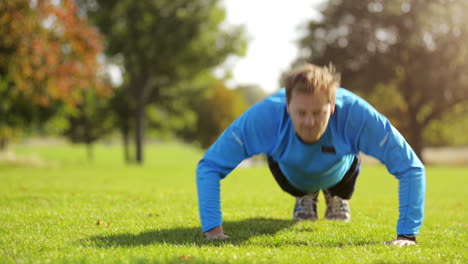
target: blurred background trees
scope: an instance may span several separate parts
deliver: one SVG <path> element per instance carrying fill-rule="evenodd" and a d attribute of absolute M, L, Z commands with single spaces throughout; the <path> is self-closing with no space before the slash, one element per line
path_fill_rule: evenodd
<path fill-rule="evenodd" d="M 206 148 L 213 144 L 220 134 L 229 126 L 231 122 L 243 113 L 248 107 L 247 103 L 242 93 L 241 95 L 238 90 L 229 90 L 222 82 L 218 81 L 213 84 L 212 92 L 198 103 L 195 108 L 199 117 L 197 121 L 195 134 L 200 143 L 201 147 Z"/>
<path fill-rule="evenodd" d="M 5 148 L 9 140 L 27 127 L 39 126 L 59 112 L 67 108 L 74 108 L 82 102 L 84 92 L 91 91 L 101 94 L 107 94 L 109 87 L 99 78 L 100 68 L 97 58 L 102 49 L 102 40 L 95 28 L 89 25 L 86 20 L 81 17 L 77 16 L 75 3 L 71 0 L 55 1 L 38 1 L 10 0 L 12 1 L 0 1 L 0 69 L 0 148 Z"/>
<path fill-rule="evenodd" d="M 201 135 L 197 126 L 202 118 L 206 121 L 214 116 L 200 116 L 200 109 L 195 108 L 195 102 L 200 103 L 219 91 L 215 87 L 220 85 L 224 87 L 228 96 L 221 97 L 230 103 L 239 101 L 237 97 L 223 86 L 223 80 L 213 77 L 212 71 L 231 54 L 244 55 L 246 44 L 243 28 L 224 25 L 225 12 L 217 0 L 177 0 L 112 1 L 102 0 L 74 0 L 46 1 L 14 0 L 0 3 L 0 19 L 2 39 L 0 43 L 0 92 L 1 98 L 0 147 L 5 147 L 9 138 L 21 131 L 42 130 L 48 120 L 62 124 L 60 133 L 75 143 L 84 143 L 88 145 L 88 156 L 92 157 L 91 147 L 92 143 L 118 128 L 122 136 L 126 161 L 142 163 L 145 132 L 149 129 L 163 130 L 187 140 L 197 141 Z M 110 89 L 110 79 L 103 70 L 108 62 L 122 68 L 123 82 Z M 209 136 L 219 130 L 207 130 L 202 136 Z M 231 121 L 236 117 L 230 114 Z"/>
<path fill-rule="evenodd" d="M 460 131 L 455 121 L 460 120 L 466 124 L 468 97 L 468 24 L 465 17 L 468 12 L 468 1 L 458 0 L 396 0 L 392 1 L 374 0 L 347 1 L 337 0 L 330 0 L 324 4 L 321 11 L 322 17 L 321 21 L 311 21 L 307 26 L 308 34 L 300 41 L 301 55 L 294 64 L 306 61 L 322 65 L 332 62 L 342 74 L 342 85 L 366 98 L 388 117 L 404 135 L 416 152 L 421 158 L 423 146 L 429 144 L 454 143 L 453 139 L 468 144 L 467 133 L 455 134 L 456 130 Z"/>
<path fill-rule="evenodd" d="M 87 148 L 88 160 L 93 160 L 94 157 L 92 147 L 95 142 L 112 132 L 116 124 L 115 120 L 116 116 L 113 112 L 113 110 L 110 105 L 111 101 L 109 97 L 104 97 L 92 92 L 86 92 L 80 104 L 69 112 L 66 116 L 66 118 L 68 125 L 63 131 L 63 135 L 73 143 L 78 143 L 85 144 Z"/>
<path fill-rule="evenodd" d="M 74 143 L 86 144 L 91 160 L 93 143 L 118 133 L 121 137 L 126 162 L 144 162 L 144 143 L 151 139 L 174 138 L 199 145 L 204 148 L 208 147 L 233 120 L 249 107 L 267 95 L 261 87 L 245 84 L 229 90 L 225 84 L 231 73 L 225 61 L 231 55 L 244 56 L 247 46 L 247 39 L 243 27 L 224 24 L 226 14 L 219 0 L 41 0 L 0 0 L 0 119 L 0 150 L 6 148 L 9 142 L 24 135 L 49 135 L 65 137 Z M 321 66 L 333 62 L 341 73 L 343 86 L 361 95 L 383 112 L 404 135 L 420 157 L 424 146 L 468 145 L 468 135 L 465 131 L 468 125 L 468 24 L 464 16 L 468 11 L 468 2 L 460 0 L 365 0 L 355 1 L 331 0 L 323 3 L 321 10 L 322 17 L 307 23 L 307 33 L 300 41 L 301 54 L 291 65 L 307 61 Z M 115 82 L 108 72 L 111 67 L 121 70 L 122 82 Z M 215 69 L 222 69 L 223 74 L 215 74 Z"/>
<path fill-rule="evenodd" d="M 133 133 L 135 141 L 135 158 L 138 163 L 143 162 L 143 146 L 147 122 L 146 107 L 151 104 L 165 106 L 160 102 L 174 99 L 176 97 L 187 96 L 185 91 L 192 89 L 191 84 L 183 87 L 177 85 L 180 81 L 194 79 L 197 75 L 213 69 L 224 61 L 229 54 L 241 54 L 244 50 L 245 45 L 241 28 L 220 28 L 226 14 L 216 0 L 178 0 L 140 1 L 124 0 L 120 1 L 106 0 L 92 1 L 80 1 L 83 7 L 105 37 L 107 46 L 106 53 L 109 57 L 121 55 L 125 72 L 124 84 L 117 92 L 125 94 L 123 104 L 128 112 L 133 113 L 131 117 L 118 116 L 124 118 L 132 118 L 132 121 L 122 119 L 121 123 L 134 123 L 122 129 L 134 129 Z M 124 137 L 129 135 L 128 131 L 124 131 Z M 123 142 L 130 142 L 128 138 Z M 182 103 L 179 107 L 185 107 Z"/>

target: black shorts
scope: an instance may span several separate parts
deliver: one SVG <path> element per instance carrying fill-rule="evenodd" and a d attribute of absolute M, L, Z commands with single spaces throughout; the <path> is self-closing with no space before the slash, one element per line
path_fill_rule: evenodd
<path fill-rule="evenodd" d="M 342 180 L 335 185 L 325 190 L 329 192 L 333 196 L 337 196 L 343 199 L 347 200 L 351 198 L 354 192 L 356 180 L 360 172 L 360 167 L 361 159 L 359 155 L 357 155 L 349 169 L 346 173 Z M 281 189 L 290 194 L 296 197 L 301 197 L 306 195 L 307 193 L 299 190 L 294 187 L 289 183 L 279 167 L 278 163 L 274 161 L 271 157 L 267 158 L 270 170 Z"/>

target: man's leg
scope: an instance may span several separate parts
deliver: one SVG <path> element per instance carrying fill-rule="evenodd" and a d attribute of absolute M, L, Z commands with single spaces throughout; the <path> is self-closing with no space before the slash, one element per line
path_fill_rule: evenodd
<path fill-rule="evenodd" d="M 338 196 L 332 196 L 328 190 L 323 190 L 324 195 L 327 206 L 327 208 L 325 214 L 325 219 L 330 220 L 337 220 L 346 222 L 350 222 L 351 214 L 348 200 L 343 199 Z"/>
<path fill-rule="evenodd" d="M 317 212 L 318 192 L 314 192 L 316 193 L 310 193 L 304 196 L 300 197 L 296 197 L 296 200 L 293 212 L 293 219 L 297 221 L 301 221 L 306 220 L 315 221 L 318 217 Z"/>
<path fill-rule="evenodd" d="M 338 220 L 346 222 L 350 221 L 351 215 L 349 204 L 348 200 L 352 197 L 355 188 L 355 184 L 360 171 L 360 156 L 356 156 L 352 165 L 343 178 L 339 183 L 332 187 L 323 191 L 327 207 L 325 215 L 325 218 L 329 220 Z"/>
<path fill-rule="evenodd" d="M 272 159 L 271 157 L 267 157 L 269 168 L 276 181 L 283 191 L 284 191 L 292 195 L 292 196 L 299 197 L 305 196 L 308 193 L 298 190 L 289 183 L 284 175 L 281 170 L 277 162 Z"/>
<path fill-rule="evenodd" d="M 278 163 L 274 161 L 271 157 L 267 157 L 269 168 L 272 174 L 280 187 L 286 192 L 296 197 L 296 200 L 293 212 L 293 220 L 308 220 L 315 221 L 317 218 L 317 212 L 316 208 L 318 192 L 314 193 L 306 193 L 298 190 L 289 183 L 280 169 Z"/>

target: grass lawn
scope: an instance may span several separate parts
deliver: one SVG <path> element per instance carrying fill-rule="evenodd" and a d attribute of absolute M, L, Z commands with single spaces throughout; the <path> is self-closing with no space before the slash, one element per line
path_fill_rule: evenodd
<path fill-rule="evenodd" d="M 205 241 L 202 235 L 199 223 L 194 170 L 202 151 L 175 143 L 147 146 L 146 151 L 146 164 L 140 167 L 123 165 L 120 147 L 99 145 L 95 150 L 95 162 L 87 162 L 84 146 L 15 147 L 15 152 L 21 156 L 37 155 L 48 161 L 48 166 L 40 167 L 12 164 L 0 164 L 0 263 L 197 263 L 468 263 L 468 214 L 467 205 L 468 167 L 427 167 L 427 192 L 425 221 L 420 233 L 417 246 L 401 248 L 380 244 L 395 237 L 395 228 L 398 215 L 397 180 L 381 166 L 364 166 L 357 185 L 356 193 L 351 201 L 352 219 L 350 223 L 324 221 L 295 223 L 290 219 L 294 199 L 281 191 L 266 167 L 238 168 L 222 182 L 222 203 L 225 231 L 231 237 L 225 241 Z M 325 208 L 322 196 L 319 206 L 319 214 L 322 219 Z"/>

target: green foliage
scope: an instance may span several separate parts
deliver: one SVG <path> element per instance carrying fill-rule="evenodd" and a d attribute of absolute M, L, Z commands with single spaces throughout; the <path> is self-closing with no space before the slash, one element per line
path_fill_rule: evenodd
<path fill-rule="evenodd" d="M 197 108 L 197 113 L 198 117 L 197 126 L 196 137 L 202 148 L 206 148 L 213 144 L 222 132 L 238 117 L 246 110 L 248 106 L 242 94 L 241 94 L 236 90 L 229 90 L 222 82 L 218 81 L 218 82 L 213 83 L 212 93 L 208 95 L 205 99 L 201 101 Z"/>
<path fill-rule="evenodd" d="M 149 134 L 152 130 L 157 134 L 170 135 L 182 139 L 188 142 L 193 142 L 197 139 L 195 133 L 197 129 L 198 114 L 197 110 L 205 97 L 205 95 L 211 91 L 214 86 L 213 83 L 217 81 L 209 71 L 204 71 L 191 80 L 183 80 L 167 89 L 161 91 L 160 99 L 160 103 L 149 105 L 147 110 L 149 127 Z"/>
<path fill-rule="evenodd" d="M 100 81 L 97 57 L 101 50 L 101 39 L 94 29 L 88 25 L 86 20 L 78 16 L 75 3 L 71 0 L 54 1 L 48 0 L 38 1 L 20 0 L 0 1 L 0 35 L 4 36 L 0 39 L 0 78 L 9 80 L 10 96 L 21 96 L 27 99 L 30 104 L 46 106 L 55 101 L 63 102 L 69 105 L 73 105 L 81 100 L 81 91 L 91 89 L 102 91 L 106 89 Z"/>
<path fill-rule="evenodd" d="M 156 130 L 159 135 L 167 135 L 171 133 L 176 137 L 187 142 L 196 143 L 205 148 L 212 144 L 214 141 L 231 122 L 245 111 L 249 105 L 247 99 L 259 100 L 260 94 L 264 93 L 261 89 L 257 92 L 256 87 L 250 87 L 246 86 L 242 89 L 237 89 L 231 90 L 226 87 L 222 80 L 217 79 L 209 72 L 203 72 L 190 81 L 182 82 L 164 92 L 164 98 L 159 105 L 152 105 L 148 107 L 148 118 L 150 130 Z M 182 87 L 191 86 L 188 90 Z"/>
<path fill-rule="evenodd" d="M 114 122 L 115 114 L 111 112 L 110 105 L 109 107 L 110 102 L 108 98 L 103 98 L 94 93 L 88 93 L 84 95 L 83 101 L 68 117 L 68 121 L 69 125 L 63 134 L 73 143 L 84 143 L 89 145 L 111 132 L 114 126 Z"/>
<path fill-rule="evenodd" d="M 427 139 L 428 144 L 434 146 L 448 145 L 451 146 L 468 146 L 468 135 L 467 131 L 468 127 L 468 104 L 456 106 L 453 111 L 444 115 L 440 120 L 436 120 L 430 124 L 424 132 L 424 138 Z"/>
<path fill-rule="evenodd" d="M 327 64 L 332 61 L 341 73 L 343 86 L 353 91 L 357 91 L 366 98 L 377 99 L 373 93 L 380 94 L 386 89 L 386 98 L 378 98 L 374 103 L 377 109 L 382 111 L 398 124 L 398 127 L 406 137 L 417 153 L 421 154 L 422 146 L 428 142 L 427 138 L 423 138 L 423 131 L 433 122 L 454 111 L 455 106 L 468 103 L 468 25 L 465 18 L 468 8 L 468 1 L 424 0 L 411 1 L 403 0 L 387 1 L 373 0 L 351 1 L 331 0 L 324 5 L 322 11 L 323 19 L 319 21 L 311 21 L 308 25 L 308 34 L 301 40 L 302 55 L 296 63 L 306 60 L 316 64 Z"/>
<path fill-rule="evenodd" d="M 96 146 L 97 158 L 93 163 L 86 162 L 80 146 L 19 147 L 15 149 L 18 155 L 38 155 L 49 162 L 50 167 L 42 168 L 0 165 L 0 263 L 248 263 L 467 263 L 466 244 L 468 237 L 465 221 L 468 216 L 464 204 L 466 198 L 465 187 L 468 183 L 467 168 L 428 167 L 428 183 L 425 221 L 415 247 L 398 248 L 380 244 L 395 237 L 395 226 L 398 215 L 397 181 L 381 166 L 374 167 L 364 166 L 358 182 L 356 193 L 351 201 L 352 219 L 348 224 L 323 220 L 324 208 L 323 198 L 318 205 L 320 219 L 316 222 L 293 222 L 290 217 L 294 199 L 280 190 L 266 167 L 239 169 L 222 181 L 222 196 L 225 230 L 231 237 L 225 241 L 207 241 L 203 239 L 199 224 L 194 173 L 196 165 L 202 154 L 199 150 L 178 143 L 148 147 L 148 162 L 142 167 L 122 165 L 118 146 Z"/>
<path fill-rule="evenodd" d="M 232 27 L 220 26 L 225 18 L 225 11 L 219 5 L 219 0 L 142 0 L 138 1 L 128 0 L 115 1 L 111 0 L 99 0 L 95 1 L 83 0 L 78 2 L 84 8 L 106 38 L 107 47 L 106 52 L 109 56 L 120 56 L 125 72 L 123 89 L 119 90 L 126 102 L 125 106 L 127 112 L 132 113 L 134 125 L 126 128 L 135 130 L 136 153 L 138 163 L 143 161 L 142 149 L 146 120 L 146 107 L 152 104 L 157 105 L 158 111 L 166 112 L 171 116 L 180 116 L 179 113 L 188 111 L 183 109 L 187 104 L 180 104 L 181 100 L 175 99 L 174 95 L 181 97 L 187 94 L 194 95 L 191 85 L 179 85 L 182 83 L 186 84 L 220 64 L 231 54 L 243 54 L 245 50 L 245 39 L 242 27 Z M 129 124 L 129 116 L 123 116 L 124 120 L 120 123 Z"/>
<path fill-rule="evenodd" d="M 64 131 L 65 131 L 70 128 L 70 123 L 68 119 L 67 118 L 68 113 L 64 112 L 62 112 L 62 113 L 54 115 L 49 119 L 41 126 L 42 134 L 45 135 L 53 137 L 62 135 Z"/>
<path fill-rule="evenodd" d="M 92 90 L 103 94 L 109 88 L 101 81 L 100 66 L 97 61 L 97 56 L 101 50 L 101 39 L 94 29 L 88 25 L 86 20 L 78 16 L 75 3 L 71 0 L 54 1 L 48 0 L 39 1 L 21 0 L 0 1 L 0 68 L 0 130 L 20 131 L 27 130 L 32 126 L 41 127 L 43 123 L 60 111 L 64 110 L 65 106 L 72 107 L 81 101 L 83 91 Z M 6 138 L 6 133 L 0 133 L 0 141 L 9 141 L 11 137 Z"/>

